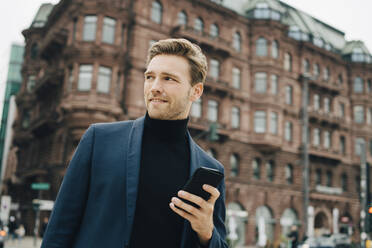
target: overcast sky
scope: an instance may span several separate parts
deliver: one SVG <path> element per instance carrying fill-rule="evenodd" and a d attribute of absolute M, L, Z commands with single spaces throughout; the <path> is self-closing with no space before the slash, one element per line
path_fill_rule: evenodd
<path fill-rule="evenodd" d="M 332 26 L 344 32 L 347 40 L 363 40 L 371 53 L 372 50 L 372 30 L 371 26 L 372 22 L 372 0 L 282 0 L 286 3 L 307 13 Z M 21 31 L 30 25 L 39 7 L 43 3 L 56 3 L 60 0 L 0 0 L 0 29 L 1 33 L 0 44 L 0 113 L 2 112 L 2 108 L 10 51 L 11 44 L 16 43 L 23 44 L 24 40 Z M 226 1 L 235 1 L 233 0 L 223 0 Z"/>

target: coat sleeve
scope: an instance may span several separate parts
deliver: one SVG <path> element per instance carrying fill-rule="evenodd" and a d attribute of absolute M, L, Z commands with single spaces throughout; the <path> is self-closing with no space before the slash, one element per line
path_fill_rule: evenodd
<path fill-rule="evenodd" d="M 208 246 L 206 247 L 213 248 L 228 248 L 228 246 L 226 242 L 226 238 L 225 217 L 226 210 L 225 207 L 225 186 L 224 179 L 218 188 L 220 192 L 220 196 L 217 200 L 215 204 L 214 213 L 214 227 L 211 240 L 210 241 Z"/>
<path fill-rule="evenodd" d="M 92 154 L 94 139 L 94 125 L 91 125 L 82 137 L 69 165 L 60 188 L 44 237 L 41 248 L 61 248 L 72 247 L 73 242 L 78 231 L 83 215 L 87 199 L 90 180 L 90 173 Z"/>

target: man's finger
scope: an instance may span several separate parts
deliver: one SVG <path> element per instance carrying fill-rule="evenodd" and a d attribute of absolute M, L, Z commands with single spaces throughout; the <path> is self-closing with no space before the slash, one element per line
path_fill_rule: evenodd
<path fill-rule="evenodd" d="M 189 221 L 192 221 L 190 220 L 194 217 L 192 215 L 176 207 L 174 203 L 172 201 L 169 205 L 172 210 L 185 219 Z"/>
<path fill-rule="evenodd" d="M 189 213 L 189 214 L 194 216 L 197 215 L 199 210 L 196 208 L 184 202 L 178 198 L 177 197 L 173 197 L 172 199 L 172 203 L 179 208 L 180 208 Z"/>
<path fill-rule="evenodd" d="M 181 191 L 178 192 L 178 196 L 184 199 L 194 203 L 202 208 L 205 203 L 205 200 L 202 198 L 198 196 L 181 190 Z"/>
<path fill-rule="evenodd" d="M 209 203 L 213 203 L 213 205 L 218 198 L 219 198 L 220 194 L 220 193 L 217 188 L 214 187 L 206 184 L 204 184 L 203 187 L 204 190 L 211 194 L 211 196 L 209 200 L 208 201 Z"/>

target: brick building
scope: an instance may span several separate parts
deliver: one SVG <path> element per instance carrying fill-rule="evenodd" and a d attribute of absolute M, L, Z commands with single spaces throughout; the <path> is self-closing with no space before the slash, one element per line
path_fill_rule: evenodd
<path fill-rule="evenodd" d="M 367 161 L 372 162 L 372 69 L 371 55 L 361 41 L 345 41 L 344 33 L 294 8 L 276 0 L 238 0 L 234 1 L 184 0 L 175 1 L 125 0 L 62 0 L 56 5 L 45 4 L 41 7 L 30 27 L 23 31 L 26 41 L 25 55 L 22 73 L 24 81 L 17 97 L 19 115 L 15 125 L 14 147 L 17 151 L 16 180 L 6 182 L 5 193 L 12 194 L 13 200 L 20 203 L 23 218 L 32 226 L 33 212 L 29 203 L 38 195 L 29 189 L 32 182 L 49 182 L 52 186 L 50 190 L 41 194 L 44 199 L 55 199 L 67 165 L 80 138 L 90 123 L 134 119 L 146 113 L 143 98 L 143 77 L 147 50 L 154 41 L 170 37 L 184 37 L 199 44 L 206 53 L 209 64 L 209 74 L 202 99 L 193 104 L 189 126 L 191 134 L 196 137 L 199 144 L 225 165 L 226 179 L 227 227 L 238 235 L 237 244 L 254 245 L 264 236 L 272 244 L 278 244 L 287 233 L 292 224 L 303 226 L 303 187 L 301 157 L 301 120 L 302 86 L 301 75 L 312 75 L 309 85 L 309 116 L 310 204 L 312 211 L 309 215 L 310 231 L 317 235 L 334 232 L 345 232 L 357 239 L 359 231 L 360 142 L 367 143 Z M 219 140 L 210 142 L 203 134 L 212 122 L 218 122 Z"/>

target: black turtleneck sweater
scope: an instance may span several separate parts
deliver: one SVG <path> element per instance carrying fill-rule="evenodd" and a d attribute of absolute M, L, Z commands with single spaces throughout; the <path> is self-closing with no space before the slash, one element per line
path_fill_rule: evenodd
<path fill-rule="evenodd" d="M 177 195 L 177 193 L 186 182 L 189 176 L 190 152 L 186 132 L 188 119 L 180 120 L 162 120 L 152 119 L 146 113 L 143 136 L 138 191 L 134 222 L 129 247 L 134 248 L 160 247 L 165 248 L 173 248 L 180 247 L 181 238 L 183 227 L 184 219 L 172 211 L 169 205 L 172 197 Z"/>

